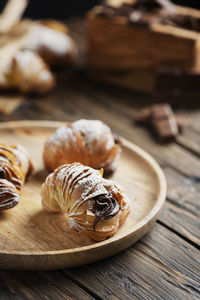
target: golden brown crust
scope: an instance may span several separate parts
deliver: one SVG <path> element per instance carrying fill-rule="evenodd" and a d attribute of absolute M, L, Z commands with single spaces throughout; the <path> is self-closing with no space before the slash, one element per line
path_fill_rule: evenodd
<path fill-rule="evenodd" d="M 114 182 L 104 179 L 99 171 L 82 165 L 79 163 L 72 163 L 74 164 L 63 165 L 59 167 L 52 173 L 48 176 L 45 182 L 42 186 L 41 193 L 43 208 L 49 212 L 59 212 L 66 213 L 68 220 L 70 226 L 81 234 L 95 241 L 101 241 L 113 235 L 122 225 L 125 221 L 130 211 L 127 198 L 119 186 Z"/>
<path fill-rule="evenodd" d="M 33 166 L 28 155 L 26 150 L 22 146 L 18 145 L 9 146 L 4 144 L 0 144 L 0 210 L 3 210 L 11 208 L 17 205 L 22 187 L 27 176 L 31 175 L 33 171 Z"/>
<path fill-rule="evenodd" d="M 74 64 L 76 60 L 77 52 L 77 47 L 74 41 L 67 33 L 67 29 L 65 25 L 59 22 L 51 20 L 44 21 L 37 22 L 30 31 L 25 45 L 25 49 L 31 50 L 39 55 L 48 65 L 56 67 L 59 66 L 64 66 Z"/>
<path fill-rule="evenodd" d="M 45 165 L 48 170 L 52 171 L 60 165 L 66 163 L 79 162 L 85 165 L 98 169 L 103 168 L 106 173 L 113 172 L 117 165 L 121 149 L 119 144 L 115 142 L 115 140 L 108 126 L 102 122 L 97 120 L 80 120 L 70 124 L 70 122 L 64 126 L 59 128 L 45 143 L 43 156 Z"/>
<path fill-rule="evenodd" d="M 35 93 L 41 93 L 46 92 L 50 90 L 54 87 L 55 83 L 55 79 L 53 75 L 47 66 L 41 58 L 37 54 L 32 52 L 28 50 L 21 51 L 17 51 L 11 59 L 10 64 L 9 64 L 5 73 L 5 87 L 17 88 L 23 92 L 28 93 L 32 92 Z"/>

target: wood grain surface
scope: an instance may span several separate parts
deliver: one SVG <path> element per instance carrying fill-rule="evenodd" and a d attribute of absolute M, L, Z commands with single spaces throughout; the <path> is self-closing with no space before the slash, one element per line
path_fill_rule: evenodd
<path fill-rule="evenodd" d="M 0 214 L 0 267 L 8 269 L 31 270 L 36 270 L 53 269 L 79 265 L 98 260 L 106 257 L 125 249 L 144 235 L 150 228 L 157 217 L 163 205 L 166 194 L 166 184 L 164 176 L 161 170 L 154 160 L 145 152 L 122 138 L 122 153 L 117 170 L 112 176 L 111 179 L 119 183 L 125 190 L 130 201 L 131 212 L 125 223 L 113 237 L 100 243 L 93 243 L 88 239 L 80 236 L 68 226 L 66 215 L 60 214 L 51 214 L 44 211 L 41 205 L 40 188 L 45 179 L 48 174 L 44 167 L 42 157 L 44 143 L 51 134 L 59 127 L 65 124 L 61 122 L 43 121 L 22 121 L 20 122 L 0 123 L 0 130 L 1 142 L 8 144 L 14 144 L 18 143 L 24 146 L 28 150 L 34 166 L 35 172 L 33 176 L 25 185 L 23 189 L 19 205 L 12 209 L 4 211 Z"/>
<path fill-rule="evenodd" d="M 143 239 L 141 243 L 137 243 L 135 247 L 131 247 L 127 251 L 108 260 L 87 266 L 84 269 L 80 268 L 72 269 L 65 271 L 66 274 L 75 279 L 83 285 L 89 286 L 91 290 L 101 297 L 101 291 L 104 291 L 104 299 L 167 299 L 171 300 L 178 299 L 199 299 L 199 281 L 200 271 L 198 267 L 200 255 L 198 251 L 164 228 L 158 225 L 156 225 L 146 238 Z M 87 272 L 87 278 L 85 275 Z"/>
<path fill-rule="evenodd" d="M 200 109 L 197 105 L 195 109 L 185 107 L 180 103 L 175 111 L 190 119 L 190 125 L 175 142 L 163 146 L 158 144 L 149 131 L 136 125 L 135 118 L 139 109 L 149 103 L 150 98 L 144 95 L 122 89 L 95 84 L 89 81 L 83 72 L 70 74 L 66 73 L 60 73 L 57 87 L 51 94 L 44 96 L 23 96 L 14 94 L 0 94 L 0 121 L 6 121 L 30 119 L 72 121 L 81 118 L 101 119 L 111 126 L 113 131 L 135 143 L 148 151 L 159 162 L 165 173 L 168 183 L 167 201 L 157 223 L 145 237 L 127 250 L 108 259 L 85 266 L 55 272 L 27 272 L 1 271 L 0 276 L 0 298 L 5 299 L 75 299 L 106 299 L 175 300 L 199 299 L 200 291 L 200 259 L 199 255 L 200 243 L 200 204 L 199 200 L 200 178 L 200 152 L 199 145 L 200 123 Z M 81 50 L 85 47 L 84 32 L 84 25 L 82 21 L 71 21 L 69 23 L 73 36 L 79 43 Z"/>
<path fill-rule="evenodd" d="M 1 281 L 0 286 L 2 299 L 59 299 L 57 300 L 66 299 L 72 300 L 83 299 L 89 300 L 91 299 L 96 299 L 81 288 L 77 288 L 76 284 L 61 273 L 57 271 L 53 272 L 33 272 L 35 273 L 27 272 L 18 272 L 16 277 L 16 273 L 12 271 L 6 272 L 0 271 L 0 275 Z"/>

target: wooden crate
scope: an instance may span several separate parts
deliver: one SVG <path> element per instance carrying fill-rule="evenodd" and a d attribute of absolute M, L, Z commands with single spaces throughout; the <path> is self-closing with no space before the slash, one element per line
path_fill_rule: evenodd
<path fill-rule="evenodd" d="M 88 70 L 89 74 L 92 78 L 145 92 L 153 92 L 156 82 L 156 72 L 159 67 L 178 68 L 185 70 L 191 69 L 196 71 L 200 71 L 200 33 L 174 26 L 157 23 L 151 24 L 147 27 L 143 27 L 128 23 L 127 18 L 122 16 L 107 17 L 98 14 L 102 7 L 97 5 L 87 16 L 88 59 Z M 175 6 L 178 13 L 183 16 L 192 16 L 200 21 L 200 13 L 198 10 Z"/>

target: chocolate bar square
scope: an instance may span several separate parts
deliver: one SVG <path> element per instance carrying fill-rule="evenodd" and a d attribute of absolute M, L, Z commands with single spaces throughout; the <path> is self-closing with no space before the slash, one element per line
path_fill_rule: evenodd
<path fill-rule="evenodd" d="M 166 110 L 156 111 L 158 113 L 155 118 L 155 114 L 153 115 L 152 116 L 152 121 L 151 119 L 153 129 L 155 132 L 160 142 L 166 142 L 175 139 L 178 134 L 178 129 L 175 117 L 167 108 Z M 164 114 L 165 111 L 165 116 Z"/>

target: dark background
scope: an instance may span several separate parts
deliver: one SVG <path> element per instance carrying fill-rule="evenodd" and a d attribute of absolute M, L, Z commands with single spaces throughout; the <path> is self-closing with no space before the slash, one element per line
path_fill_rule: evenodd
<path fill-rule="evenodd" d="M 94 0 L 30 0 L 29 3 L 28 7 L 25 13 L 26 18 L 27 17 L 36 18 L 54 18 L 63 19 L 68 18 L 72 16 L 77 16 L 84 15 L 85 12 L 100 1 Z M 200 8 L 200 1 L 194 0 L 175 0 L 172 2 L 186 6 L 192 6 L 196 8 Z M 6 0 L 0 0 L 0 11 L 1 11 L 6 2 Z"/>

